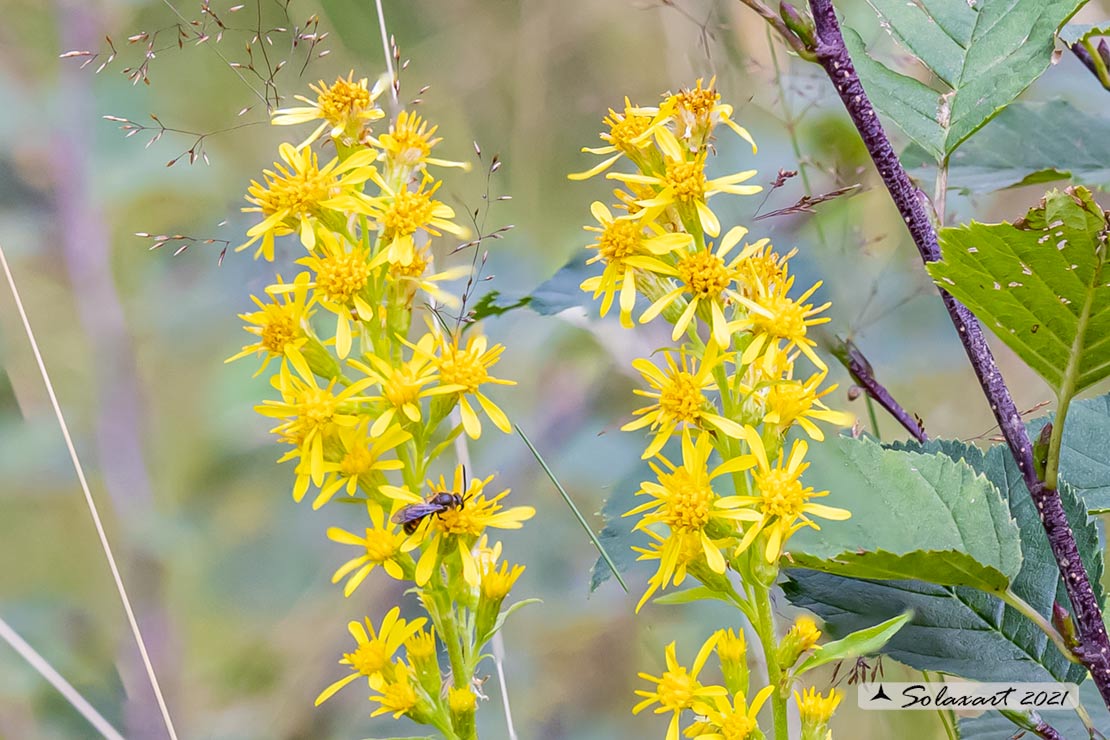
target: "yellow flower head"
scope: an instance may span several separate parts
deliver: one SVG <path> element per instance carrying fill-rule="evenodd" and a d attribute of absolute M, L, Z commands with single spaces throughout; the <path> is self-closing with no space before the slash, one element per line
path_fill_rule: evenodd
<path fill-rule="evenodd" d="M 731 330 L 725 315 L 726 304 L 738 301 L 741 295 L 734 286 L 739 276 L 738 268 L 753 252 L 762 247 L 766 239 L 747 246 L 729 261 L 728 255 L 747 233 L 746 227 L 738 226 L 728 230 L 715 252 L 711 243 L 704 249 L 676 254 L 677 260 L 673 265 L 653 257 L 640 257 L 629 260 L 635 267 L 675 280 L 675 287 L 654 301 L 639 319 L 642 324 L 654 319 L 669 306 L 685 304 L 681 314 L 674 324 L 672 340 L 677 341 L 687 330 L 694 317 L 699 314 L 711 327 L 714 340 L 723 348 L 729 347 L 731 340 Z"/>
<path fill-rule="evenodd" d="M 421 399 L 452 392 L 438 387 L 424 387 L 436 381 L 436 368 L 434 364 L 434 336 L 429 333 L 422 336 L 416 345 L 406 344 L 413 349 L 413 358 L 396 366 L 376 355 L 370 354 L 365 355 L 366 362 L 350 360 L 349 365 L 365 374 L 371 384 L 380 386 L 381 394 L 367 399 L 372 405 L 375 420 L 370 430 L 371 437 L 382 436 L 391 426 L 408 422 L 418 423 L 422 420 Z"/>
<path fill-rule="evenodd" d="M 746 659 L 746 641 L 743 629 L 736 633 L 730 628 L 726 630 L 718 630 L 718 638 L 716 649 L 719 659 L 724 663 L 743 663 Z"/>
<path fill-rule="evenodd" d="M 739 292 L 748 299 L 756 300 L 762 291 L 766 293 L 782 292 L 785 284 L 789 277 L 789 260 L 797 254 L 797 247 L 784 255 L 777 254 L 768 240 L 761 240 L 757 244 L 758 248 L 751 251 L 738 267 L 740 278 Z"/>
<path fill-rule="evenodd" d="M 252 180 L 246 199 L 253 206 L 241 208 L 242 212 L 259 212 L 265 218 L 247 231 L 248 241 L 236 248 L 238 252 L 261 240 L 255 259 L 262 255 L 268 262 L 274 259 L 274 237 L 297 232 L 303 245 L 311 251 L 316 245 L 315 221 L 322 219 L 341 219 L 342 200 L 336 201 L 339 196 L 357 191 L 374 173 L 372 165 L 377 153 L 371 150 L 360 151 L 343 160 L 333 159 L 321 169 L 318 164 L 317 155 L 307 148 L 298 150 L 286 142 L 278 149 L 284 164 L 274 163 L 275 171 L 264 170 L 265 185 Z"/>
<path fill-rule="evenodd" d="M 711 480 L 740 468 L 730 461 L 709 470 L 707 461 L 713 450 L 711 436 L 706 433 L 699 434 L 695 444 L 688 430 L 684 430 L 682 436 L 683 465 L 679 467 L 660 456 L 669 473 L 652 462 L 651 466 L 657 475 L 658 483 L 644 482 L 636 495 L 650 496 L 651 500 L 628 511 L 623 516 L 644 514 L 635 529 L 642 530 L 654 524 L 665 524 L 673 533 L 694 534 L 700 541 L 707 564 L 715 573 L 724 573 L 726 566 L 724 558 L 707 530 L 712 524 L 727 531 L 735 529 L 734 521 L 757 521 L 760 516 L 756 512 L 727 506 L 729 499 L 722 499 L 712 489 Z M 676 545 L 682 540 L 675 539 Z"/>
<path fill-rule="evenodd" d="M 424 586 L 443 557 L 458 552 L 465 580 L 471 587 L 479 588 L 481 580 L 478 564 L 472 550 L 473 544 L 487 528 L 517 529 L 535 514 L 534 508 L 529 506 L 503 508 L 501 501 L 510 493 L 508 488 L 487 499 L 484 489 L 495 476 L 491 475 L 483 479 L 472 478 L 467 485 L 464 467 L 460 465 L 456 468 L 452 486 L 441 476 L 438 483 L 428 480 L 429 495 L 448 493 L 459 495 L 462 506 L 452 507 L 423 518 L 402 549 L 407 552 L 419 547 L 423 548 L 417 565 L 414 579 L 418 586 Z M 406 489 L 392 486 L 382 486 L 381 491 L 395 502 L 395 512 L 403 506 L 424 504 L 426 499 Z"/>
<path fill-rule="evenodd" d="M 819 738 L 824 739 L 827 733 L 827 725 L 843 697 L 843 693 L 834 688 L 830 689 L 829 694 L 825 696 L 817 692 L 816 687 L 810 687 L 801 693 L 793 692 L 797 703 L 801 720 L 803 738 Z"/>
<path fill-rule="evenodd" d="M 399 459 L 385 459 L 385 455 L 410 439 L 410 434 L 395 425 L 377 437 L 368 434 L 368 420 L 364 420 L 354 428 L 339 428 L 336 435 L 342 449 L 341 456 L 332 462 L 332 469 L 329 474 L 330 480 L 324 484 L 312 505 L 313 509 L 318 509 L 331 500 L 338 491 L 345 488 L 347 496 L 354 496 L 360 485 L 367 491 L 372 490 L 381 479 L 379 474 L 376 478 L 375 473 L 388 470 L 400 470 L 403 466 Z M 295 491 L 295 500 L 300 500 Z"/>
<path fill-rule="evenodd" d="M 759 433 L 750 427 L 744 427 L 743 434 L 751 449 L 751 454 L 738 458 L 737 466 L 755 467 L 752 476 L 758 495 L 733 497 L 738 506 L 754 505 L 761 514 L 761 519 L 749 528 L 739 546 L 739 551 L 746 549 L 762 531 L 768 533 L 765 555 L 767 562 L 774 562 L 779 558 L 786 540 L 803 526 L 821 529 L 808 515 L 813 515 L 832 520 L 845 520 L 851 516 L 849 511 L 812 502 L 811 499 L 828 495 L 828 491 L 817 492 L 801 483 L 800 477 L 809 465 L 804 460 L 808 447 L 804 440 L 795 440 L 788 459 L 784 462 L 784 451 L 780 449 L 776 465 L 772 466 L 768 459 L 765 447 Z"/>
<path fill-rule="evenodd" d="M 426 165 L 460 168 L 468 172 L 471 168 L 470 163 L 445 160 L 430 157 L 431 149 L 443 140 L 435 136 L 438 126 L 431 126 L 418 115 L 407 111 L 401 111 L 387 133 L 376 139 L 369 137 L 369 142 L 381 150 L 388 164 L 395 169 L 425 169 Z"/>
<path fill-rule="evenodd" d="M 803 615 L 797 618 L 795 623 L 781 641 L 777 651 L 777 660 L 780 666 L 787 667 L 793 666 L 803 654 L 815 647 L 822 634 L 815 622 L 811 617 Z"/>
<path fill-rule="evenodd" d="M 308 285 L 313 288 L 316 302 L 336 316 L 335 345 L 339 359 L 345 359 L 350 351 L 352 343 L 352 313 L 364 321 L 372 320 L 376 314 L 370 303 L 368 290 L 372 283 L 375 268 L 385 261 L 383 255 L 373 258 L 362 244 L 355 245 L 327 230 L 319 233 L 319 249 L 297 262 L 313 271 L 313 280 Z"/>
<path fill-rule="evenodd" d="M 412 684 L 412 673 L 407 665 L 398 659 L 394 667 L 392 679 L 388 679 L 381 675 L 370 679 L 371 688 L 380 694 L 368 697 L 370 701 L 376 702 L 380 705 L 371 713 L 371 717 L 391 713 L 394 719 L 399 719 L 402 715 L 413 714 L 421 701 Z"/>
<path fill-rule="evenodd" d="M 434 628 L 427 631 L 421 630 L 415 633 L 405 642 L 405 646 L 408 659 L 414 663 L 418 663 L 424 661 L 429 661 L 435 658 L 437 654 L 437 648 Z"/>
<path fill-rule="evenodd" d="M 842 427 L 851 426 L 855 420 L 854 415 L 829 409 L 820 399 L 837 389 L 836 384 L 818 390 L 827 375 L 820 371 L 803 382 L 787 377 L 772 383 L 767 387 L 764 401 L 766 412 L 763 419 L 764 423 L 776 427 L 779 433 L 783 434 L 795 423 L 803 429 L 812 440 L 823 441 L 825 435 L 813 421 L 821 421 Z"/>
<path fill-rule="evenodd" d="M 665 537 L 650 529 L 643 530 L 653 541 L 646 547 L 633 546 L 631 549 L 638 553 L 638 561 L 658 561 L 657 571 L 648 579 L 648 586 L 636 607 L 637 614 L 656 591 L 663 590 L 669 585 L 680 586 L 685 580 L 688 568 L 707 561 L 701 533 L 694 531 L 673 530 Z M 722 545 L 716 541 L 710 542 L 718 550 Z"/>
<path fill-rule="evenodd" d="M 738 692 L 731 703 L 726 695 L 718 695 L 711 697 L 711 703 L 704 701 L 698 701 L 695 711 L 704 716 L 710 728 L 694 737 L 698 740 L 746 740 L 758 730 L 757 716 L 762 706 L 773 692 L 774 686 L 767 686 L 757 693 L 750 706 L 747 705 L 746 697 Z"/>
<path fill-rule="evenodd" d="M 814 351 L 816 342 L 806 336 L 808 327 L 829 322 L 829 317 L 814 318 L 830 306 L 829 302 L 816 307 L 806 302 L 823 283 L 818 282 L 796 299 L 789 298 L 787 294 L 795 278 L 791 276 L 776 290 L 763 286 L 757 286 L 758 297 L 752 300 L 742 296 L 738 299 L 749 311 L 748 316 L 732 325 L 732 330 L 749 330 L 754 334 L 753 340 L 743 353 L 741 363 L 747 365 L 755 361 L 768 346 L 783 341 L 787 350 L 796 346 L 822 372 L 828 368 Z"/>
<path fill-rule="evenodd" d="M 326 387 L 321 388 L 302 358 L 300 362 L 291 362 L 297 374 L 290 371 L 290 366 L 284 364 L 278 374 L 273 377 L 271 383 L 282 394 L 282 401 L 266 400 L 254 408 L 259 414 L 284 420 L 272 432 L 295 444 L 297 448 L 294 454 L 309 463 L 309 470 L 313 483 L 320 487 L 329 468 L 325 463 L 325 444 L 339 427 L 352 427 L 359 423 L 359 404 L 366 400 L 358 395 L 372 383 L 372 379 L 364 379 L 335 392 L 337 382 L 334 378 Z"/>
<path fill-rule="evenodd" d="M 405 574 L 402 562 L 408 560 L 411 568 L 411 561 L 401 551 L 407 536 L 397 527 L 387 521 L 380 505 L 368 501 L 370 524 L 365 530 L 365 537 L 360 537 L 335 526 L 327 530 L 328 538 L 338 543 L 362 548 L 365 552 L 349 560 L 337 569 L 331 578 L 333 584 L 350 575 L 344 587 L 344 596 L 349 597 L 373 570 L 380 565 L 388 575 L 397 580 L 405 580 Z"/>
<path fill-rule="evenodd" d="M 743 694 L 747 692 L 749 685 L 749 671 L 747 661 L 747 648 L 745 636 L 742 628 L 737 634 L 730 628 L 726 630 L 718 630 L 718 639 L 716 650 L 725 684 L 730 692 Z"/>
<path fill-rule="evenodd" d="M 303 107 L 284 108 L 275 111 L 270 122 L 275 125 L 295 125 L 315 120 L 323 121 L 297 148 L 303 148 L 315 141 L 327 129 L 332 137 L 342 139 L 344 144 L 350 145 L 360 140 L 362 129 L 366 124 L 384 117 L 384 112 L 374 104 L 384 89 L 384 78 L 369 89 L 367 77 L 354 81 L 352 70 L 346 79 L 337 76 L 335 83 L 329 86 L 322 80 L 309 87 L 318 95 L 315 101 L 297 94 L 295 99 L 308 104 Z"/>
<path fill-rule="evenodd" d="M 456 308 L 459 304 L 459 299 L 453 294 L 442 290 L 437 283 L 447 282 L 464 277 L 470 273 L 471 269 L 470 265 L 460 265 L 437 273 L 427 274 L 434 260 L 427 248 L 415 251 L 411 264 L 405 265 L 398 263 L 391 264 L 388 275 L 390 280 L 398 291 L 398 302 L 404 304 L 407 309 L 411 309 L 412 301 L 417 291 L 421 290 L 435 300 L 436 304 L 450 308 Z"/>
<path fill-rule="evenodd" d="M 263 356 L 263 362 L 255 374 L 256 377 L 265 371 L 271 360 L 276 357 L 286 358 L 290 352 L 298 350 L 308 339 L 306 328 L 313 312 L 310 308 L 314 301 L 308 298 L 309 283 L 307 274 L 297 275 L 292 285 L 285 284 L 280 275 L 276 276 L 281 290 L 268 292 L 270 303 L 264 303 L 252 294 L 251 299 L 260 309 L 255 312 L 239 314 L 239 318 L 248 323 L 243 329 L 259 338 L 254 344 L 245 345 L 240 352 L 224 361 L 231 362 L 252 354 Z"/>
<path fill-rule="evenodd" d="M 365 621 L 365 629 L 362 623 L 353 621 L 348 624 L 348 630 L 356 642 L 356 649 L 351 653 L 346 653 L 339 663 L 348 666 L 352 672 L 329 686 L 314 701 L 317 707 L 345 686 L 362 675 L 370 679 L 383 674 L 392 674 L 395 666 L 390 662 L 394 654 L 407 639 L 421 629 L 428 620 L 423 617 L 407 622 L 399 617 L 399 607 L 394 607 L 384 617 L 377 631 L 368 617 Z"/>
<path fill-rule="evenodd" d="M 742 430 L 739 424 L 720 415 L 703 392 L 715 388 L 712 372 L 725 360 L 715 343 L 711 340 L 700 363 L 680 348 L 677 363 L 673 352 L 665 351 L 666 371 L 661 370 L 648 360 L 641 358 L 632 363 L 652 388 L 651 392 L 637 389 L 633 393 L 654 399 L 655 403 L 632 412 L 639 418 L 620 427 L 626 432 L 650 426 L 654 437 L 642 456 L 644 460 L 653 457 L 678 429 L 690 426 L 705 430 L 714 429 L 739 440 Z"/>
<path fill-rule="evenodd" d="M 581 284 L 581 289 L 592 292 L 595 299 L 604 293 L 599 313 L 603 317 L 609 312 L 615 294 L 620 291 L 620 321 L 627 329 L 632 327 L 631 312 L 635 304 L 636 290 L 636 271 L 632 259 L 637 256 L 662 255 L 691 245 L 693 237 L 683 232 L 667 232 L 656 223 L 628 217 L 616 218 L 603 203 L 596 201 L 591 205 L 591 212 L 600 226 L 585 226 L 586 230 L 598 233 L 597 240 L 587 248 L 597 249 L 597 254 L 587 260 L 587 265 L 602 261 L 605 267 L 602 275 L 589 278 Z"/>
<path fill-rule="evenodd" d="M 658 677 L 645 673 L 639 673 L 639 677 L 656 685 L 652 690 L 635 690 L 636 695 L 644 698 L 631 711 L 636 714 L 653 705 L 658 705 L 654 710 L 657 714 L 673 712 L 667 735 L 667 740 L 677 740 L 679 733 L 679 720 L 682 712 L 709 698 L 726 695 L 726 690 L 719 686 L 703 686 L 697 679 L 698 675 L 715 646 L 717 637 L 716 633 L 702 645 L 689 671 L 677 661 L 674 641 L 667 645 L 665 652 L 666 670 Z"/>
<path fill-rule="evenodd" d="M 481 588 L 482 596 L 490 601 L 499 601 L 505 598 L 525 570 L 525 566 L 520 564 L 511 565 L 503 560 L 499 567 L 491 566 L 483 570 L 481 576 Z"/>
<path fill-rule="evenodd" d="M 448 337 L 440 336 L 437 341 L 437 350 L 434 361 L 439 374 L 439 392 L 457 394 L 460 414 L 464 430 L 469 437 L 475 439 L 480 438 L 482 427 L 476 411 L 467 396 L 473 397 L 490 420 L 501 432 L 510 433 L 511 426 L 506 415 L 480 388 L 484 384 L 515 385 L 515 381 L 502 379 L 491 376 L 489 371 L 499 360 L 505 345 L 495 344 L 491 348 L 485 335 L 472 335 L 467 340 L 465 345 L 461 345 L 459 336 Z"/>
<path fill-rule="evenodd" d="M 705 173 L 706 150 L 702 150 L 691 155 L 667 128 L 657 128 L 654 132 L 655 139 L 663 156 L 662 174 L 631 174 L 609 173 L 606 177 L 630 184 L 635 183 L 651 186 L 656 194 L 651 198 L 637 203 L 645 209 L 644 218 L 651 220 L 668 208 L 674 207 L 688 230 L 702 232 L 712 237 L 720 235 L 720 222 L 707 205 L 708 197 L 723 192 L 739 195 L 748 195 L 761 192 L 762 186 L 741 185 L 756 175 L 756 170 L 749 170 L 710 180 Z"/>
<path fill-rule="evenodd" d="M 450 711 L 454 714 L 462 714 L 474 712 L 477 705 L 477 698 L 473 691 L 468 687 L 457 688 L 451 686 L 448 690 L 448 704 Z"/>
<path fill-rule="evenodd" d="M 709 143 L 714 128 L 722 122 L 751 145 L 753 154 L 757 152 L 756 144 L 746 129 L 742 128 L 732 120 L 733 110 L 732 105 L 720 103 L 720 95 L 716 90 L 715 77 L 710 79 L 708 86 L 703 87 L 703 80 L 699 78 L 694 88 L 684 88 L 678 93 L 667 97 L 660 110 L 669 114 L 672 119 L 676 136 L 687 143 L 688 147 L 692 150 L 700 149 Z"/>
<path fill-rule="evenodd" d="M 426 175 L 418 187 L 394 189 L 375 173 L 373 177 L 384 193 L 380 198 L 347 203 L 356 210 L 367 213 L 380 223 L 382 241 L 387 245 L 387 258 L 391 263 L 410 264 L 415 256 L 415 234 L 420 231 L 438 237 L 447 232 L 461 239 L 467 239 L 470 233 L 468 229 L 453 222 L 456 213 L 450 206 L 432 198 L 443 182 Z M 366 204 L 370 208 L 360 207 L 359 203 Z"/>
<path fill-rule="evenodd" d="M 646 165 L 648 161 L 646 150 L 651 147 L 651 131 L 663 122 L 652 117 L 654 112 L 633 106 L 626 96 L 624 112 L 620 114 L 611 108 L 604 121 L 610 131 L 601 133 L 600 138 L 608 144 L 599 148 L 584 147 L 581 151 L 599 155 L 612 155 L 587 171 L 568 175 L 569 180 L 583 180 L 594 176 L 608 169 L 623 156 L 628 156 L 638 166 Z"/>

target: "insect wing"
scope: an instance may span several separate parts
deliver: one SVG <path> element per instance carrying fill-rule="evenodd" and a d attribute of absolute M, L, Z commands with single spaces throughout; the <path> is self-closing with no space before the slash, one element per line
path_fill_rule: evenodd
<path fill-rule="evenodd" d="M 398 524 L 405 524 L 417 521 L 427 516 L 438 513 L 444 510 L 444 506 L 434 503 L 415 503 L 406 505 L 390 518 L 392 522 Z"/>

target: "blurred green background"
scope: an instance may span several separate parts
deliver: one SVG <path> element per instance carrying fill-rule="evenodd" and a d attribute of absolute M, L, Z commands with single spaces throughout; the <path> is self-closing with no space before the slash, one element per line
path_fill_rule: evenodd
<path fill-rule="evenodd" d="M 145 149 L 153 131 L 127 139 L 106 114 L 201 134 L 266 119 L 260 99 L 264 60 L 292 59 L 273 79 L 286 104 L 319 78 L 380 75 L 384 63 L 372 0 L 336 0 L 250 3 L 231 15 L 229 1 L 211 4 L 229 28 L 203 46 L 176 47 L 174 7 L 186 19 L 200 18 L 198 2 L 4 0 L 0 33 L 0 236 L 90 478 L 182 738 L 345 738 L 413 734 L 418 728 L 376 718 L 359 690 L 346 690 L 318 711 L 311 700 L 344 670 L 334 663 L 348 646 L 347 619 L 382 615 L 401 595 L 395 585 L 374 577 L 347 601 L 328 578 L 349 553 L 323 536 L 328 525 L 355 527 L 362 513 L 337 505 L 315 512 L 291 502 L 291 469 L 273 464 L 279 453 L 251 407 L 271 391 L 250 362 L 223 364 L 247 339 L 236 316 L 273 277 L 270 267 L 201 243 L 174 257 L 174 243 L 152 253 L 137 232 L 242 241 L 250 220 L 238 212 L 247 183 L 272 162 L 288 130 L 255 124 L 203 138 L 208 161 L 167 163 L 193 146 L 195 136 L 170 132 Z M 738 2 L 626 0 L 384 0 L 387 19 L 407 65 L 401 94 L 441 127 L 440 157 L 475 160 L 471 141 L 504 160 L 492 189 L 513 199 L 491 206 L 490 225 L 515 224 L 505 240 L 491 242 L 485 289 L 525 295 L 583 248 L 590 201 L 607 196 L 606 180 L 569 184 L 564 175 L 594 164 L 579 148 L 598 144 L 601 117 L 625 95 L 642 104 L 711 74 L 761 147 L 756 157 L 725 131 L 713 167 L 719 174 L 755 167 L 767 186 L 780 169 L 798 170 L 791 130 L 816 193 L 859 183 L 860 192 L 805 213 L 753 222 L 754 215 L 790 205 L 805 192 L 798 177 L 766 196 L 713 201 L 723 223 L 745 223 L 784 250 L 797 245 L 799 284 L 823 278 L 836 333 L 853 337 L 891 392 L 937 436 L 988 440 L 994 422 L 900 220 L 820 70 L 769 48 L 764 23 Z M 513 616 L 504 634 L 513 713 L 520 738 L 662 737 L 664 718 L 630 716 L 637 670 L 659 674 L 665 644 L 677 639 L 680 657 L 689 661 L 708 632 L 736 616 L 709 606 L 653 607 L 632 615 L 645 573 L 630 572 L 631 596 L 610 582 L 590 594 L 590 569 L 597 555 L 520 440 L 488 432 L 473 449 L 477 471 L 491 473 L 539 512 L 526 529 L 504 535 L 506 554 L 529 567 L 514 594 L 545 600 Z M 0 292 L 0 613 L 128 737 L 162 737 L 155 705 L 7 287 Z M 544 317 L 525 309 L 488 322 L 486 332 L 509 347 L 497 373 L 520 384 L 495 391 L 497 402 L 527 430 L 597 530 L 604 499 L 636 471 L 639 441 L 616 430 L 636 404 L 628 361 L 665 341 L 651 332 L 626 333 L 591 309 Z M 90 728 L 5 645 L 0 645 L 0 737 L 91 737 Z M 851 687 L 833 729 L 850 738 L 941 737 L 940 723 L 929 714 L 859 713 Z M 974 200 L 951 196 L 949 220 L 1015 218 L 1044 191 L 1028 187 Z M 291 50 L 288 31 L 254 45 L 256 70 L 231 71 L 226 62 L 242 62 L 261 8 L 261 28 L 300 27 L 315 13 L 327 33 L 301 75 L 305 46 Z M 1105 93 L 1067 54 L 1024 97 L 1075 101 Z M 1051 398 L 1042 383 L 998 344 L 998 358 L 1023 410 Z M 462 212 L 483 206 L 484 167 L 466 175 L 448 174 L 443 194 Z M 898 54 L 861 3 L 838 3 L 881 53 Z M 159 30 L 147 84 L 134 84 L 120 71 L 143 64 L 146 41 L 128 45 L 128 35 Z M 505 736 L 496 679 L 479 714 L 483 738 Z M 864 416 L 862 402 L 849 403 L 842 371 L 832 404 Z M 82 48 L 103 53 L 87 67 L 58 54 Z M 300 246 L 286 244 L 275 267 L 287 274 Z M 100 74 L 108 34 L 120 55 Z M 884 438 L 905 436 L 891 420 L 880 418 Z M 887 678 L 911 675 L 887 661 Z"/>

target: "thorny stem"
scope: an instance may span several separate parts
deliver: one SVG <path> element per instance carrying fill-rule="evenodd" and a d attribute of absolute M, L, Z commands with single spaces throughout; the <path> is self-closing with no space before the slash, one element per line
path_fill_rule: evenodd
<path fill-rule="evenodd" d="M 919 442 L 924 443 L 928 438 L 919 420 L 909 414 L 875 378 L 870 363 L 850 340 L 844 339 L 833 351 L 845 365 L 855 383 L 864 389 L 869 400 L 874 399 L 892 416 Z M 873 411 L 869 405 L 869 409 L 872 413 L 872 425 L 877 427 L 874 418 Z"/>
<path fill-rule="evenodd" d="M 941 288 L 941 297 L 1028 488 L 1038 512 L 1072 604 L 1080 640 L 1076 653 L 1088 669 L 1104 701 L 1110 707 L 1110 646 L 1100 607 L 1094 595 L 1089 576 L 1083 565 L 1059 495 L 1036 476 L 1032 453 L 1032 445 L 1019 413 L 991 353 L 980 325 L 970 311 Z M 831 80 L 854 123 L 925 262 L 939 261 L 940 253 L 935 230 L 926 213 L 922 193 L 911 184 L 864 90 L 845 45 L 831 0 L 809 0 L 816 29 L 815 51 L 817 60 Z"/>

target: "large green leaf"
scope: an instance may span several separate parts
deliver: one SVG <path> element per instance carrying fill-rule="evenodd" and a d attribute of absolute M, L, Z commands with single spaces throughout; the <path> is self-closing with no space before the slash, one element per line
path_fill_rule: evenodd
<path fill-rule="evenodd" d="M 1110 394 L 1071 403 L 1069 408 L 1062 440 L 1059 468 L 1059 477 L 1070 485 L 1083 500 L 1089 512 L 1098 513 L 1110 511 L 1110 447 L 1106 444 L 1110 437 Z M 1035 439 L 1043 425 L 1052 419 L 1050 415 L 1029 422 L 1030 436 Z"/>
<path fill-rule="evenodd" d="M 976 4 L 961 0 L 870 0 L 883 26 L 937 78 L 937 88 L 930 88 L 903 75 L 897 75 L 873 58 L 861 58 L 862 45 L 854 34 L 845 36 L 863 83 L 875 106 L 940 161 L 1013 100 L 1049 67 L 1057 32 L 1082 4 L 1084 0 L 984 0 Z M 926 107 L 926 91 L 931 92 L 932 104 Z"/>
<path fill-rule="evenodd" d="M 1067 23 L 1060 31 L 1059 36 L 1060 40 L 1070 45 L 1083 42 L 1093 37 L 1110 35 L 1110 24 L 1104 23 L 1098 25 L 1074 23 Z"/>
<path fill-rule="evenodd" d="M 805 481 L 829 490 L 828 504 L 851 510 L 852 518 L 838 522 L 822 522 L 822 530 L 802 529 L 788 543 L 789 557 L 799 565 L 846 576 L 881 579 L 919 578 L 936 584 L 973 586 L 986 590 L 1004 590 L 1021 567 L 1021 553 L 1018 530 L 1003 499 L 992 483 L 974 471 L 967 463 L 944 455 L 886 449 L 871 440 L 835 437 L 811 448 Z"/>
<path fill-rule="evenodd" d="M 1053 191 L 1017 225 L 975 223 L 939 231 L 942 261 L 927 265 L 934 281 L 970 308 L 978 318 L 1051 385 L 1059 396 L 1068 398 L 1110 375 L 1110 273 L 1105 272 L 1107 217 L 1085 188 L 1073 188 L 1065 192 Z"/>
<path fill-rule="evenodd" d="M 892 639 L 883 652 L 915 668 L 942 671 L 978 680 L 1082 680 L 1085 670 L 1066 660 L 1029 620 L 993 596 L 971 588 L 939 586 L 918 581 L 878 581 L 858 580 L 801 569 L 791 570 L 785 589 L 789 600 L 822 616 L 831 635 L 845 634 L 911 608 L 915 617 Z M 1019 527 L 1023 553 L 1021 568 L 1010 589 L 1048 619 L 1054 602 L 1068 605 L 1067 596 L 1042 526 L 1019 470 L 1005 446 L 995 446 L 984 455 L 975 448 L 950 441 L 931 441 L 924 446 L 903 442 L 899 447 L 939 451 L 965 461 L 985 475 L 998 487 Z M 1101 599 L 1102 545 L 1095 523 L 1086 515 L 1084 504 L 1066 484 L 1061 489 L 1061 496 L 1083 560 Z"/>
<path fill-rule="evenodd" d="M 959 720 L 960 737 L 964 740 L 996 740 L 1018 736 L 1019 732 L 1016 726 L 1008 719 L 994 710 L 973 718 L 964 717 Z M 1072 711 L 1043 711 L 1040 718 L 1059 732 L 1059 736 L 1069 740 L 1090 738 L 1089 732 L 1077 714 Z M 1088 711 L 1094 728 L 1104 730 L 1110 727 L 1110 713 L 1102 699 L 1094 682 L 1087 682 L 1080 686 L 1080 701 Z M 1026 733 L 1025 738 L 1033 738 Z"/>
<path fill-rule="evenodd" d="M 1110 185 L 1110 118 L 1091 114 L 1076 108 L 1064 100 L 1041 103 L 1015 103 L 1007 107 L 978 134 L 952 154 L 949 161 L 948 179 L 949 189 L 967 193 L 984 193 L 1017 186 L 1066 179 L 1090 186 Z M 921 146 L 912 143 L 901 155 L 902 164 L 917 178 L 931 181 L 935 175 L 934 156 Z"/>

